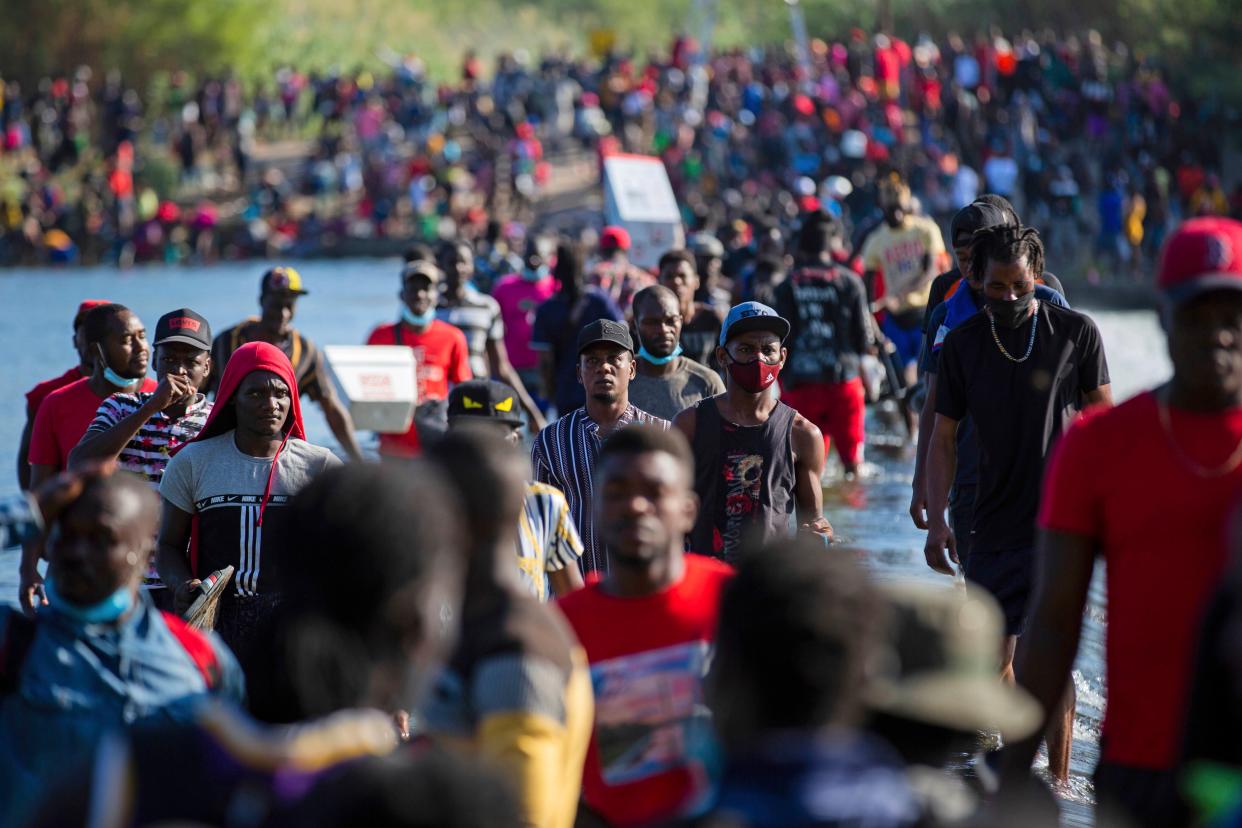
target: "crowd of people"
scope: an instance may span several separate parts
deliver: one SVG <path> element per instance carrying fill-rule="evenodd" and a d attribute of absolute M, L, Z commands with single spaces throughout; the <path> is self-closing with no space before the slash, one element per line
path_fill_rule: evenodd
<path fill-rule="evenodd" d="M 1185 80 L 1155 59 L 1089 33 L 987 33 L 908 39 L 856 30 L 807 42 L 803 59 L 785 47 L 703 51 L 685 36 L 645 63 L 617 52 L 594 59 L 502 54 L 489 77 L 471 52 L 454 83 L 433 83 L 418 58 L 393 59 L 387 72 L 310 72 L 284 66 L 263 82 L 174 72 L 144 96 L 116 72 L 101 76 L 87 67 L 25 89 L 14 79 L 0 87 L 0 263 L 187 261 L 382 249 L 385 239 L 434 241 L 458 235 L 480 244 L 499 277 L 521 252 L 515 238 L 549 176 L 551 156 L 573 149 L 603 155 L 623 150 L 662 158 L 690 229 L 715 233 L 730 252 L 776 227 L 787 231 L 810 200 L 839 213 L 859 235 L 878 220 L 876 183 L 890 170 L 905 177 L 926 213 L 942 225 L 985 190 L 1006 197 L 1042 228 L 1062 270 L 1125 280 L 1147 273 L 1169 229 L 1185 217 L 1242 213 L 1242 185 L 1224 180 L 1221 137 L 1237 127 L 1224 106 L 1178 94 Z M 303 141 L 306 148 L 283 156 L 260 150 L 282 138 Z"/>
<path fill-rule="evenodd" d="M 630 263 L 625 229 L 605 227 L 591 268 L 575 240 L 530 234 L 512 273 L 490 281 L 468 236 L 408 248 L 400 270 L 397 321 L 373 329 L 366 342 L 412 349 L 419 393 L 405 432 L 379 434 L 379 463 L 367 457 L 320 349 L 291 323 L 311 287 L 288 265 L 262 273 L 258 314 L 220 332 L 193 308 L 173 308 L 148 329 L 124 304 L 87 299 L 72 322 L 76 365 L 30 390 L 17 472 L 26 496 L 1 504 L 5 543 L 22 544 L 18 610 L 0 610 L 0 821 L 10 824 L 197 822 L 228 825 L 852 825 L 1055 824 L 1056 801 L 1030 773 L 1041 740 L 1054 784 L 1068 776 L 1075 700 L 1070 676 L 1096 556 L 1104 558 L 1109 599 L 1106 714 L 1095 784 L 1100 825 L 1166 826 L 1224 817 L 1239 807 L 1235 661 L 1237 511 L 1242 465 L 1242 222 L 1209 216 L 1185 221 L 1165 243 L 1156 277 L 1174 377 L 1114 408 L 1103 340 L 1091 317 L 1072 309 L 1040 234 L 1004 196 L 984 193 L 951 216 L 944 239 L 901 177 L 885 176 L 878 189 L 879 224 L 856 243 L 842 218 L 820 204 L 803 204 L 792 236 L 778 228 L 733 250 L 702 232 L 647 271 Z M 847 475 L 864 474 L 865 406 L 877 389 L 908 414 L 917 457 L 910 508 L 931 570 L 967 583 L 875 584 L 853 551 L 834 543 L 821 488 L 830 449 Z M 343 455 L 307 441 L 301 401 L 321 404 Z M 1004 750 L 979 755 L 969 780 L 955 770 L 984 733 L 1000 735 Z"/>

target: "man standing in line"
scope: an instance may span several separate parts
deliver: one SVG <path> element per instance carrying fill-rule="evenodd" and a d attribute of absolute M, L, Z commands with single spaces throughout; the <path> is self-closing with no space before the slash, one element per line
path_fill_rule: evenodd
<path fill-rule="evenodd" d="M 475 289 L 471 283 L 475 270 L 475 257 L 471 245 L 463 239 L 443 242 L 438 251 L 439 265 L 444 275 L 444 281 L 436 309 L 436 318 L 461 330 L 466 338 L 471 369 L 475 379 L 496 378 L 512 387 L 527 414 L 533 434 L 546 425 L 543 415 L 529 395 L 519 375 L 510 363 L 504 339 L 504 323 L 499 305 L 495 299 Z"/>
<path fill-rule="evenodd" d="M 78 364 L 59 376 L 39 383 L 26 394 L 27 416 L 20 438 L 17 456 L 17 471 L 19 487 L 24 491 L 30 489 L 30 468 L 28 456 L 34 421 L 42 401 L 53 392 L 92 373 L 94 357 L 92 352 L 88 349 L 82 336 L 82 322 L 87 312 L 96 307 L 110 303 L 104 300 L 85 300 L 79 306 L 73 321 L 73 347 L 78 356 Z"/>
<path fill-rule="evenodd" d="M 689 440 L 695 462 L 695 491 L 700 501 L 699 514 L 689 537 L 689 549 L 733 562 L 745 541 L 760 544 L 806 531 L 829 541 L 833 530 L 822 514 L 822 477 L 825 459 L 824 438 L 817 427 L 777 398 L 773 388 L 788 356 L 783 346 L 790 324 L 770 307 L 751 301 L 731 308 L 721 332 L 716 357 L 727 370 L 726 393 L 706 399 L 680 413 L 672 422 Z"/>
<path fill-rule="evenodd" d="M 221 600 L 217 628 L 247 673 L 264 656 L 266 628 L 281 598 L 282 580 L 275 551 L 286 539 L 289 500 L 320 473 L 341 463 L 329 450 L 306 442 L 294 370 L 284 353 L 269 343 L 256 342 L 243 345 L 234 353 L 222 377 L 215 405 L 202 431 L 169 461 L 160 483 L 163 511 L 156 558 L 160 579 L 173 592 L 177 612 L 186 611 L 203 576 L 232 564 L 237 570 L 231 586 Z"/>
<path fill-rule="evenodd" d="M 630 398 L 639 408 L 669 421 L 683 410 L 704 398 L 722 393 L 726 388 L 719 375 L 703 365 L 684 356 L 680 340 L 683 322 L 676 294 L 662 285 L 654 285 L 640 291 L 634 298 L 632 307 L 634 324 L 640 346 L 637 356 L 637 374 L 630 387 Z"/>
<path fill-rule="evenodd" d="M 1097 557 L 1105 559 L 1108 600 L 1106 671 L 1109 691 L 1095 779 L 1100 823 L 1157 826 L 1183 824 L 1176 805 L 1181 783 L 1176 774 L 1200 620 L 1229 560 L 1228 527 L 1242 482 L 1242 223 L 1210 217 L 1187 222 L 1167 241 L 1158 279 L 1173 375 L 1168 383 L 1111 409 L 1092 413 L 1071 427 L 1053 454 L 1043 488 L 1036 586 L 1029 633 L 1023 637 L 1016 664 L 1019 681 L 1040 701 L 1046 716 L 1052 716 L 1076 655 L 1091 577 Z M 1038 743 L 1016 745 L 1006 766 L 1014 776 L 1025 776 Z"/>
<path fill-rule="evenodd" d="M 380 434 L 380 454 L 388 458 L 409 458 L 419 455 L 422 443 L 419 431 L 420 423 L 440 432 L 446 427 L 442 422 L 444 402 L 452 385 L 472 379 L 466 337 L 460 330 L 436 318 L 436 299 L 442 274 L 432 263 L 420 260 L 407 264 L 402 275 L 400 319 L 395 323 L 378 326 L 368 337 L 367 345 L 401 345 L 413 349 L 416 363 L 418 409 L 406 434 Z"/>
<path fill-rule="evenodd" d="M 634 348 L 628 329 L 624 324 L 610 320 L 598 320 L 583 328 L 578 337 L 578 357 L 577 378 L 586 391 L 586 401 L 583 407 L 564 415 L 541 431 L 532 446 L 532 463 L 536 479 L 565 493 L 584 547 L 582 562 L 583 573 L 607 572 L 609 567 L 606 546 L 595 525 L 593 471 L 601 443 L 612 433 L 632 423 L 649 424 L 667 430 L 668 422 L 639 409 L 629 401 L 628 390 L 636 372 Z"/>
<path fill-rule="evenodd" d="M 560 605 L 587 653 L 595 695 L 595 725 L 583 773 L 583 802 L 610 826 L 648 825 L 693 815 L 708 807 L 719 776 L 716 742 L 704 696 L 704 681 L 711 659 L 721 593 L 733 570 L 723 563 L 684 552 L 684 537 L 694 523 L 696 507 L 689 447 L 678 433 L 633 425 L 618 432 L 605 443 L 594 468 L 599 492 L 594 504 L 596 522 L 612 556 L 612 567 L 604 578 L 560 600 Z"/>
<path fill-rule="evenodd" d="M 149 360 L 145 328 L 138 317 L 122 305 L 110 303 L 98 306 L 87 312 L 82 323 L 81 337 L 92 364 L 91 374 L 50 393 L 40 405 L 34 421 L 28 459 L 31 469 L 30 483 L 32 491 L 69 465 L 69 455 L 91 423 L 102 401 L 112 394 L 122 391 L 147 392 L 155 389 L 155 383 L 145 377 Z M 23 548 L 19 570 L 19 602 L 24 611 L 31 614 L 43 600 L 43 580 L 37 570 L 38 550 L 29 544 Z"/>
<path fill-rule="evenodd" d="M 580 588 L 583 582 L 579 566 L 583 548 L 565 497 L 561 491 L 545 483 L 527 482 L 523 510 L 518 522 L 517 560 L 521 581 L 539 601 L 546 601 L 552 596 L 561 596 Z M 473 380 L 453 387 L 448 402 L 448 433 L 465 428 L 492 428 L 512 446 L 521 444 L 522 419 L 515 410 L 516 394 L 512 388 L 495 381 Z"/>
<path fill-rule="evenodd" d="M 538 399 L 550 400 L 549 389 L 543 387 L 540 369 L 540 354 L 530 346 L 537 309 L 555 293 L 557 288 L 551 273 L 551 262 L 556 248 L 551 238 L 544 236 L 531 236 L 527 241 L 521 272 L 505 275 L 493 286 L 492 295 L 498 303 L 502 314 L 506 351 L 525 388 Z"/>
<path fill-rule="evenodd" d="M 653 277 L 646 271 L 632 263 L 627 256 L 631 246 L 631 239 L 627 229 L 619 226 L 607 226 L 601 230 L 598 247 L 600 260 L 591 271 L 589 283 L 605 292 L 622 311 L 628 311 L 633 298 L 638 291 L 654 283 Z"/>
<path fill-rule="evenodd" d="M 361 454 L 349 412 L 337 397 L 324 365 L 322 355 L 311 341 L 292 326 L 298 299 L 308 293 L 297 269 L 279 266 L 266 271 L 261 280 L 259 302 L 261 313 L 221 332 L 211 346 L 212 369 L 206 390 L 210 393 L 216 392 L 229 358 L 243 344 L 254 341 L 268 342 L 282 350 L 294 367 L 300 396 L 318 402 L 322 408 L 328 425 L 342 449 L 353 459 L 361 459 Z"/>
<path fill-rule="evenodd" d="M 670 250 L 661 256 L 658 267 L 659 284 L 671 290 L 677 297 L 682 321 L 681 342 L 684 356 L 710 368 L 722 323 L 722 314 L 712 307 L 696 300 L 700 282 L 693 256 L 686 250 Z"/>
<path fill-rule="evenodd" d="M 782 378 L 782 399 L 820 429 L 825 438 L 825 456 L 831 441 L 835 441 L 846 475 L 855 475 L 862 460 L 864 439 L 865 393 L 860 373 L 862 355 L 876 351 L 863 281 L 839 262 L 834 252 L 843 248 L 843 227 L 826 213 L 819 212 L 806 216 L 798 240 L 798 268 L 775 291 L 777 313 L 789 320 L 788 362 Z"/>
<path fill-rule="evenodd" d="M 1084 404 L 1111 404 L 1108 370 L 1098 329 L 1088 317 L 1035 297 L 1036 278 L 1043 272 L 1043 248 L 1037 233 L 1032 229 L 1002 226 L 976 234 L 970 271 L 981 275 L 986 306 L 948 333 L 939 357 L 935 423 L 927 458 L 928 535 L 924 554 L 931 569 L 952 576 L 952 563 L 961 563 L 966 578 L 995 597 L 1006 618 L 1006 642 L 1001 658 L 1002 676 L 1011 682 L 1014 645 L 1025 628 L 1033 571 L 1034 535 L 1040 483 L 1048 450 Z M 956 463 L 958 426 L 968 415 L 975 428 L 981 460 L 969 558 L 957 555 L 955 535 L 945 519 Z M 1068 777 L 1074 701 L 1072 684 L 1048 731 L 1050 773 L 1062 781 Z"/>

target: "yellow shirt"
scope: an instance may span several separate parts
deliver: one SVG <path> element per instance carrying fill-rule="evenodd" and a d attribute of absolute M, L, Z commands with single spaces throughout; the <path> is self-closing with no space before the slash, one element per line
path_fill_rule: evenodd
<path fill-rule="evenodd" d="M 939 228 L 931 219 L 919 216 L 907 216 L 901 226 L 895 229 L 883 222 L 867 239 L 861 252 L 865 270 L 882 272 L 887 296 L 897 297 L 898 303 L 897 312 L 926 307 L 932 279 L 946 258 L 946 251 Z"/>

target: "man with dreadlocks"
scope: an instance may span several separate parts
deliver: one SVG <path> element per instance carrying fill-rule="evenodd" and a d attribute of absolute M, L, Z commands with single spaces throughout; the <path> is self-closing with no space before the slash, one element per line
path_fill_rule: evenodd
<path fill-rule="evenodd" d="M 952 576 L 952 562 L 961 565 L 967 580 L 993 594 L 1005 612 L 1006 638 L 1002 656 L 1002 676 L 1013 681 L 1012 661 L 1017 638 L 1023 631 L 1032 582 L 1035 529 L 1044 464 L 1051 446 L 1085 404 L 1111 404 L 1108 370 L 1099 331 L 1087 316 L 1036 297 L 1036 278 L 1043 273 L 1044 260 L 1042 243 L 1035 229 L 1005 224 L 978 231 L 972 241 L 970 274 L 982 284 L 984 308 L 948 332 L 940 352 L 934 425 L 927 455 L 928 536 L 925 548 L 926 563 L 934 570 Z M 956 538 L 945 517 L 957 459 L 957 434 L 960 422 L 969 416 L 974 425 L 980 458 L 970 554 L 958 559 Z M 1050 770 L 1059 780 L 1067 778 L 1074 698 L 1070 692 L 1059 715 L 1052 716 L 1048 731 Z"/>

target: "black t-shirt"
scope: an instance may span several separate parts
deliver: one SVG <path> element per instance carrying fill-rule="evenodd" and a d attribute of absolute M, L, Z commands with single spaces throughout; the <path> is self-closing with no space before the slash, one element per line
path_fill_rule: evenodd
<path fill-rule="evenodd" d="M 790 323 L 791 329 L 786 344 L 790 353 L 782 377 L 783 381 L 794 386 L 803 383 L 839 383 L 859 376 L 861 356 L 872 342 L 867 317 L 869 313 L 863 283 L 859 277 L 839 266 L 828 268 L 801 268 L 775 289 L 775 310 Z"/>
<path fill-rule="evenodd" d="M 680 340 L 684 356 L 713 369 L 717 368 L 714 357 L 722 325 L 720 316 L 713 310 L 702 304 L 696 304 L 694 317 L 683 324 Z"/>
<path fill-rule="evenodd" d="M 947 334 L 939 359 L 936 413 L 960 421 L 968 415 L 973 419 L 980 459 L 973 542 L 973 550 L 1006 551 L 1032 547 L 1044 465 L 1050 447 L 1082 407 L 1084 394 L 1110 382 L 1100 333 L 1092 320 L 1081 313 L 1040 302 L 1034 347 L 1027 361 L 1016 363 L 1002 355 L 995 342 L 989 315 L 980 312 Z M 1028 322 L 1014 329 L 997 326 L 994 331 L 1007 352 L 1017 359 L 1026 353 L 1032 325 Z"/>

